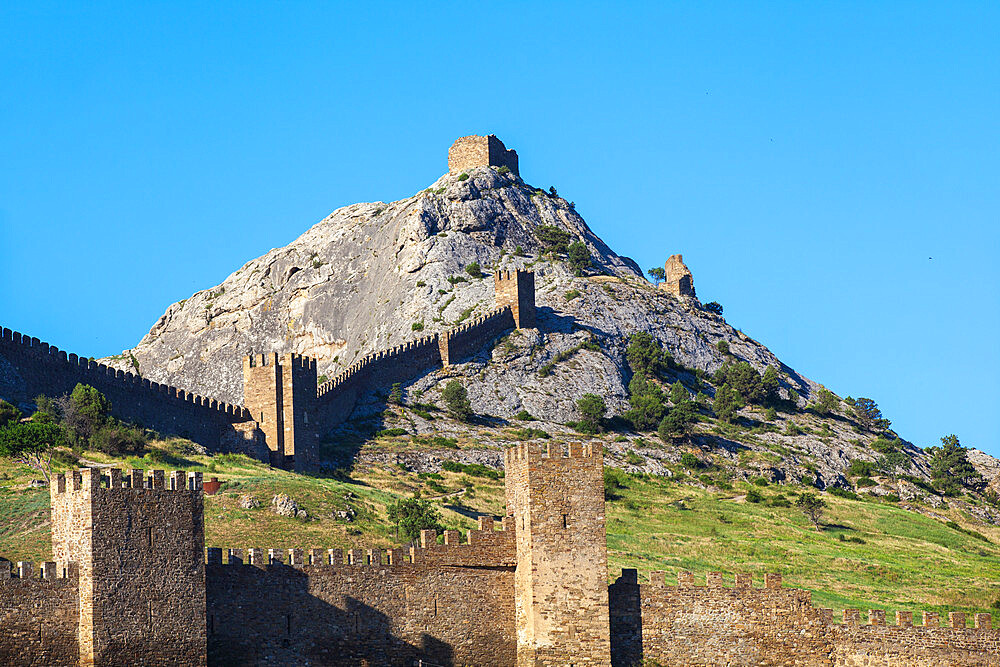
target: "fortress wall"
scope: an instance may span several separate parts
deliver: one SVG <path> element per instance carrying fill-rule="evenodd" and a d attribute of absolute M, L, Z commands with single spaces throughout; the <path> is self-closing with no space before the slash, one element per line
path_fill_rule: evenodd
<path fill-rule="evenodd" d="M 964 613 L 954 628 L 912 627 L 912 615 L 901 611 L 898 625 L 886 625 L 884 611 L 873 610 L 868 621 L 862 624 L 857 611 L 846 610 L 844 625 L 833 624 L 833 610 L 813 608 L 809 591 L 782 588 L 780 575 L 766 575 L 764 588 L 753 588 L 749 575 L 737 575 L 736 587 L 724 587 L 720 573 L 709 573 L 706 586 L 694 586 L 692 573 L 680 573 L 677 587 L 665 587 L 663 572 L 650 573 L 651 584 L 638 584 L 635 570 L 624 570 L 621 578 L 609 587 L 613 665 L 630 666 L 644 659 L 666 664 L 747 665 L 814 665 L 854 667 L 889 664 L 931 667 L 986 665 L 997 664 L 1000 659 L 1000 632 L 989 629 L 984 613 L 979 620 L 980 628 L 965 628 Z"/>
<path fill-rule="evenodd" d="M 0 665 L 12 667 L 43 665 L 76 665 L 79 657 L 77 614 L 79 599 L 79 580 L 76 568 L 49 562 L 36 568 L 33 563 L 19 563 L 13 573 L 9 561 L 0 560 Z"/>
<path fill-rule="evenodd" d="M 71 392 L 78 382 L 94 386 L 111 401 L 113 416 L 169 434 L 187 437 L 212 450 L 219 450 L 221 438 L 232 429 L 231 424 L 250 420 L 250 414 L 241 407 L 226 404 L 173 387 L 156 383 L 65 352 L 38 340 L 4 328 L 0 332 L 0 354 L 14 367 L 23 382 L 23 399 L 29 401 L 39 394 L 55 397 Z"/>
<path fill-rule="evenodd" d="M 202 473 L 197 473 L 107 469 L 105 476 L 99 469 L 85 468 L 54 476 L 51 483 L 53 551 L 57 559 L 78 564 L 80 585 L 79 628 L 80 663 L 84 664 L 113 665 L 206 665 L 203 510 Z"/>
<path fill-rule="evenodd" d="M 833 646 L 834 665 L 848 667 L 860 667 L 876 664 L 894 664 L 918 667 L 964 667 L 994 665 L 1000 664 L 1000 631 L 990 629 L 989 614 L 976 614 L 977 627 L 968 627 L 964 613 L 951 613 L 946 627 L 937 627 L 937 614 L 925 614 L 924 626 L 912 628 L 912 612 L 898 612 L 895 624 L 887 624 L 884 611 L 871 609 L 867 619 L 850 620 L 852 610 L 845 610 L 845 624 L 831 626 L 829 633 Z"/>
<path fill-rule="evenodd" d="M 480 350 L 488 343 L 494 340 L 504 332 L 515 327 L 515 323 L 511 306 L 502 306 L 457 327 L 443 334 L 440 339 L 441 357 L 447 364 L 471 356 Z"/>
<path fill-rule="evenodd" d="M 323 432 L 348 419 L 360 395 L 375 388 L 388 388 L 394 383 L 405 382 L 444 364 L 457 362 L 474 354 L 505 331 L 514 328 L 515 324 L 511 306 L 504 305 L 439 335 L 433 334 L 364 356 L 332 379 L 317 387 L 317 430 Z"/>
<path fill-rule="evenodd" d="M 437 545 L 433 531 L 424 531 L 420 546 L 407 550 L 349 550 L 345 562 L 342 550 L 241 551 L 229 551 L 224 565 L 221 549 L 209 549 L 207 570 L 209 655 L 214 664 L 303 664 L 326 665 L 359 664 L 366 659 L 370 665 L 411 665 L 416 658 L 440 665 L 513 665 L 516 654 L 513 589 L 514 546 L 512 522 L 504 532 L 470 531 L 470 544 L 457 545 L 457 531 L 447 531 L 444 545 Z"/>

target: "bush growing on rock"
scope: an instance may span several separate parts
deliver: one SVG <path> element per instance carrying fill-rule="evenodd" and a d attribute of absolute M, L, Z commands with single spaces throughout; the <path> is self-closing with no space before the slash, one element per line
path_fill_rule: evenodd
<path fill-rule="evenodd" d="M 727 384 L 723 384 L 717 391 L 713 403 L 713 410 L 718 418 L 725 422 L 732 422 L 735 418 L 739 409 L 743 406 L 742 400 L 739 393 Z"/>
<path fill-rule="evenodd" d="M 657 377 L 661 372 L 669 367 L 670 356 L 661 349 L 660 342 L 647 332 L 639 332 L 631 335 L 626 351 L 626 359 L 634 374 L 642 374 L 648 377 Z"/>
<path fill-rule="evenodd" d="M 602 429 L 602 421 L 607 409 L 603 398 L 595 394 L 587 393 L 582 396 L 577 402 L 577 408 L 580 413 L 581 418 L 578 424 L 578 428 L 585 433 L 599 433 Z"/>
<path fill-rule="evenodd" d="M 708 312 L 721 316 L 724 310 L 722 305 L 715 301 L 711 301 L 703 305 L 703 309 Z"/>
<path fill-rule="evenodd" d="M 444 401 L 447 409 L 450 414 L 461 421 L 468 421 L 472 415 L 471 403 L 466 389 L 458 380 L 452 380 L 447 383 L 442 393 L 442 398 Z"/>
<path fill-rule="evenodd" d="M 586 245 L 578 240 L 568 246 L 568 263 L 570 267 L 578 277 L 583 275 L 585 271 L 591 267 L 592 263 L 591 257 Z"/>
<path fill-rule="evenodd" d="M 952 434 L 941 438 L 942 446 L 927 448 L 932 457 L 930 463 L 932 484 L 945 495 L 952 496 L 958 495 L 964 489 L 976 489 L 982 487 L 982 478 L 979 472 L 972 466 L 967 457 L 967 449 L 961 446 L 959 439 Z"/>

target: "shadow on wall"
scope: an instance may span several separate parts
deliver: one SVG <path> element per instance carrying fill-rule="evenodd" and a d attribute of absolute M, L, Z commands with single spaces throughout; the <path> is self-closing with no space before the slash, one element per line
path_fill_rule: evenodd
<path fill-rule="evenodd" d="M 271 664 L 294 665 L 410 666 L 420 659 L 427 665 L 453 666 L 454 650 L 445 642 L 423 632 L 417 644 L 408 642 L 395 635 L 393 623 L 389 616 L 352 597 L 344 596 L 340 604 L 334 605 L 311 594 L 308 574 L 290 565 L 272 563 L 265 569 L 249 565 L 214 566 L 207 577 L 208 631 L 208 664 L 228 667 Z M 267 591 L 267 598 L 257 597 L 255 592 Z M 280 589 L 274 586 L 275 579 L 283 581 Z"/>

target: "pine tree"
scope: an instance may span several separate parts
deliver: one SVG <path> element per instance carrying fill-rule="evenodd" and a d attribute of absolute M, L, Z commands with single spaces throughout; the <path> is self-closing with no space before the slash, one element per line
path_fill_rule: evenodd
<path fill-rule="evenodd" d="M 966 454 L 967 449 L 961 446 L 959 440 L 956 435 L 952 434 L 941 438 L 942 446 L 928 449 L 932 456 L 930 464 L 932 481 L 935 487 L 945 494 L 951 496 L 958 495 L 965 488 L 975 489 L 982 486 L 982 477 L 969 461 Z"/>

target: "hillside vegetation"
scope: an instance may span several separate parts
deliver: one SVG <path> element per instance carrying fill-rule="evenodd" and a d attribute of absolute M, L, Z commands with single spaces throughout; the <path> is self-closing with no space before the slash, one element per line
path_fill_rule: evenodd
<path fill-rule="evenodd" d="M 674 479 L 607 468 L 609 580 L 615 579 L 623 567 L 636 567 L 643 578 L 652 570 L 666 570 L 669 583 L 679 570 L 692 570 L 701 580 L 708 571 L 722 571 L 731 583 L 734 572 L 782 572 L 787 586 L 811 590 L 815 605 L 841 608 L 989 611 L 1000 598 L 1000 530 L 953 506 L 933 508 L 864 496 L 853 499 L 820 492 L 828 507 L 818 530 L 793 503 L 799 493 L 816 491 L 802 486 L 738 482 L 723 490 L 684 473 L 677 466 Z M 468 531 L 480 514 L 503 515 L 503 476 L 480 465 L 453 472 L 420 473 L 398 464 L 363 462 L 371 456 L 452 455 L 417 445 L 393 445 L 391 439 L 370 451 L 362 450 L 355 466 L 315 478 L 278 470 L 241 456 L 201 454 L 184 440 L 157 441 L 143 458 L 116 459 L 97 452 L 83 452 L 81 461 L 123 467 L 199 470 L 224 482 L 220 493 L 205 499 L 206 542 L 208 546 L 281 548 L 389 546 L 406 542 L 397 536 L 386 509 L 399 499 L 418 495 L 439 509 L 444 527 Z M 47 489 L 28 486 L 37 472 L 5 461 L 0 467 L 0 555 L 6 559 L 39 561 L 51 558 Z M 281 517 L 272 510 L 271 501 L 276 494 L 288 494 L 308 516 Z M 245 510 L 240 503 L 252 496 L 260 506 Z"/>

